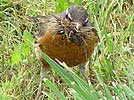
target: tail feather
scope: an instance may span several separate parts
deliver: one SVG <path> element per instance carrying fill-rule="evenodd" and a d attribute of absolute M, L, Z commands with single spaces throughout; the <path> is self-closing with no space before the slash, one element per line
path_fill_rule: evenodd
<path fill-rule="evenodd" d="M 46 16 L 35 16 L 37 17 L 26 16 L 26 19 L 31 22 L 38 24 L 39 23 L 44 23 L 48 22 L 49 18 Z"/>
<path fill-rule="evenodd" d="M 39 21 L 38 17 L 36 17 L 26 16 L 26 18 L 29 22 L 38 23 Z"/>

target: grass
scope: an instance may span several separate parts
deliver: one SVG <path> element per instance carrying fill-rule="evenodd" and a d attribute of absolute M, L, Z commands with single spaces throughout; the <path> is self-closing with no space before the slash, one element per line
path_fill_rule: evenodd
<path fill-rule="evenodd" d="M 88 84 L 82 81 L 78 76 L 76 70 L 71 70 L 67 68 L 57 67 L 61 65 L 59 65 L 54 62 L 46 55 L 42 54 L 44 58 L 51 66 L 53 70 L 50 80 L 45 79 L 44 82 L 42 92 L 38 99 L 39 100 L 47 99 L 46 98 L 47 95 L 49 100 L 87 100 L 134 100 L 134 59 L 134 12 L 134 5 L 132 0 L 71 0 L 73 1 L 65 0 L 8 0 L 1 0 L 0 5 L 0 100 L 33 100 L 36 96 L 39 84 L 40 78 L 40 71 L 41 67 L 35 55 L 34 50 L 34 40 L 33 36 L 34 30 L 32 30 L 32 26 L 26 21 L 25 16 L 47 15 L 51 13 L 57 13 L 61 12 L 65 9 L 70 5 L 75 4 L 80 4 L 85 6 L 90 14 L 90 20 L 94 25 L 97 29 L 100 38 L 100 42 L 96 48 L 94 53 L 92 56 L 92 62 L 90 66 L 89 75 L 90 80 L 93 84 Z M 59 75 L 63 80 L 65 82 L 60 82 Z"/>

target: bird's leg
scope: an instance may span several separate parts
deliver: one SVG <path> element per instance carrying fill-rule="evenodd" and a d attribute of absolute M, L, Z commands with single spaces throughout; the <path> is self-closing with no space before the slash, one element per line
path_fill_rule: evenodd
<path fill-rule="evenodd" d="M 40 75 L 40 79 L 38 87 L 38 90 L 36 96 L 34 100 L 38 100 L 39 96 L 41 95 L 42 87 L 42 83 L 44 78 L 48 78 L 49 75 L 47 74 L 50 72 L 41 66 Z"/>
<path fill-rule="evenodd" d="M 87 73 L 89 69 L 88 68 L 89 60 L 88 62 L 81 64 L 80 65 L 80 73 L 84 81 L 85 80 L 88 84 L 88 73 Z"/>

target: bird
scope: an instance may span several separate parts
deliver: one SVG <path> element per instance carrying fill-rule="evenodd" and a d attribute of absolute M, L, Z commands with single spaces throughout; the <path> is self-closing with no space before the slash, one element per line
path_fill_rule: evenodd
<path fill-rule="evenodd" d="M 61 62 L 62 62 L 66 63 L 69 67 L 73 67 L 79 65 L 80 67 L 80 72 L 84 80 L 87 80 L 86 71 L 86 66 L 89 60 L 89 58 L 91 58 L 92 53 L 93 53 L 97 43 L 99 42 L 99 37 L 98 37 L 96 28 L 92 26 L 90 22 L 89 21 L 89 15 L 87 11 L 83 6 L 77 5 L 71 5 L 64 11 L 60 13 L 52 14 L 45 16 L 41 16 L 29 17 L 30 21 L 34 23 L 37 27 L 35 38 L 36 38 L 35 47 L 35 52 L 37 57 L 41 63 L 44 69 L 47 71 L 51 70 L 50 66 L 49 65 L 40 55 L 40 51 L 42 51 L 54 60 L 56 61 L 56 59 Z"/>

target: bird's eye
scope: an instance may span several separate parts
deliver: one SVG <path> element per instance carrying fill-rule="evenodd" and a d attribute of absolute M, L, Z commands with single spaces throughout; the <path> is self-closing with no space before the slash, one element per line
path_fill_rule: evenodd
<path fill-rule="evenodd" d="M 88 18 L 86 18 L 85 23 L 88 23 Z"/>
<path fill-rule="evenodd" d="M 66 18 L 71 21 L 73 20 L 72 16 L 71 15 L 68 11 L 67 9 L 66 14 Z"/>
<path fill-rule="evenodd" d="M 73 19 L 70 13 L 68 13 L 68 17 L 71 22 Z"/>
<path fill-rule="evenodd" d="M 86 26 L 88 23 L 88 18 L 86 18 L 83 24 L 83 26 Z"/>

